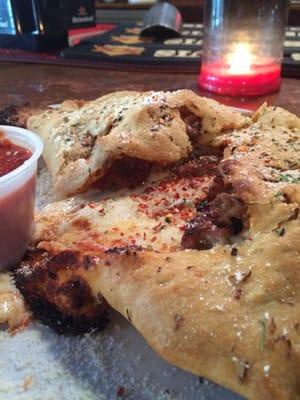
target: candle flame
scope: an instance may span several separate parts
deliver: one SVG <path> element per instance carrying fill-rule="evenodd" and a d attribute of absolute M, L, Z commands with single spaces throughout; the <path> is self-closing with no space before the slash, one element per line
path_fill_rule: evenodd
<path fill-rule="evenodd" d="M 251 71 L 251 66 L 253 62 L 253 57 L 251 53 L 249 45 L 248 45 L 244 43 L 237 43 L 234 48 L 231 54 L 228 55 L 229 72 L 232 74 L 241 74 L 250 73 Z"/>

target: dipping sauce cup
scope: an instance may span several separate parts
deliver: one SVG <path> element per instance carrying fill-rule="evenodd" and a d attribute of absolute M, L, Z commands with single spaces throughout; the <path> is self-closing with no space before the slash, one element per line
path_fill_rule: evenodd
<path fill-rule="evenodd" d="M 5 268 L 12 267 L 20 261 L 26 250 L 31 238 L 33 227 L 36 190 L 36 180 L 38 160 L 42 153 L 43 148 L 43 144 L 40 138 L 35 134 L 25 129 L 8 126 L 0 126 L 1 139 L 5 138 L 14 144 L 28 150 L 33 154 L 21 165 L 15 169 L 0 177 L 0 271 Z"/>

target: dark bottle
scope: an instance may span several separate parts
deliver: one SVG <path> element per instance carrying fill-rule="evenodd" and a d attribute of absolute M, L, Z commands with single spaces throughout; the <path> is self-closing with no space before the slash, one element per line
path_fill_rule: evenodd
<path fill-rule="evenodd" d="M 32 50 L 47 50 L 60 49 L 68 46 L 68 41 L 67 30 L 71 28 L 93 26 L 95 23 L 95 0 L 0 0 L 0 47 L 17 47 Z"/>

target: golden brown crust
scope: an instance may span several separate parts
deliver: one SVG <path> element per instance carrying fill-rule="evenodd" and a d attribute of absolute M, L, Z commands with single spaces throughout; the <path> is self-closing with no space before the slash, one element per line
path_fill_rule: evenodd
<path fill-rule="evenodd" d="M 95 296 L 100 292 L 109 301 L 110 305 L 129 319 L 156 351 L 168 361 L 196 374 L 209 378 L 250 398 L 269 399 L 293 399 L 299 396 L 299 298 L 299 241 L 300 233 L 298 220 L 285 225 L 286 233 L 281 238 L 275 231 L 268 234 L 261 234 L 255 240 L 249 241 L 238 247 L 238 256 L 231 256 L 231 246 L 201 252 L 188 250 L 166 254 L 138 249 L 117 249 L 110 251 L 82 249 L 75 245 L 73 249 L 98 261 L 87 270 L 81 267 L 75 271 L 91 288 Z M 64 248 L 63 243 L 51 243 L 47 244 L 48 254 L 63 254 L 58 250 Z M 39 243 L 43 248 L 46 243 Z"/>
<path fill-rule="evenodd" d="M 141 196 L 149 195 L 136 189 L 132 198 L 132 192 L 118 192 L 94 202 L 78 198 L 50 205 L 37 216 L 37 227 L 34 240 L 36 248 L 45 252 L 51 269 L 53 261 L 67 250 L 83 257 L 91 257 L 94 262 L 89 268 L 79 265 L 75 272 L 89 287 L 95 298 L 101 293 L 109 304 L 128 318 L 157 352 L 168 361 L 184 369 L 211 379 L 249 398 L 266 399 L 300 399 L 300 228 L 298 212 L 299 208 L 299 147 L 300 120 L 282 109 L 263 108 L 255 116 L 249 127 L 241 130 L 203 134 L 198 142 L 225 149 L 224 156 L 212 177 L 206 173 L 198 191 L 202 192 L 195 208 L 196 198 L 191 186 L 187 192 L 192 195 L 191 229 L 198 223 L 209 223 L 223 234 L 232 234 L 221 244 L 217 240 L 213 248 L 202 250 L 182 249 L 179 219 L 160 230 L 160 217 L 152 212 L 157 206 L 154 202 L 159 193 L 154 184 L 154 198 L 145 197 L 151 214 L 140 211 Z M 247 208 L 243 230 L 237 233 L 231 232 L 212 206 L 222 199 L 232 199 L 231 195 Z M 41 267 L 40 263 L 35 264 L 29 258 L 17 272 L 18 283 L 22 284 L 25 276 L 34 275 Z M 182 179 L 192 182 L 193 176 L 182 176 L 175 184 L 175 193 L 180 186 L 179 199 L 183 198 Z M 211 195 L 215 184 L 221 181 L 225 196 Z M 142 233 L 142 229 L 152 233 L 132 243 L 133 232 Z M 153 229 L 158 229 L 157 239 L 152 242 Z M 209 200 L 209 205 L 198 204 L 204 197 Z M 158 178 L 158 187 L 164 179 Z M 64 282 L 64 273 L 58 277 Z M 189 173 L 195 168 L 189 165 Z M 171 220 L 176 214 L 171 212 Z"/>
<path fill-rule="evenodd" d="M 159 354 L 167 360 L 198 375 L 205 376 L 238 392 L 249 398 L 276 399 L 297 398 L 299 394 L 299 305 L 299 253 L 293 243 L 299 246 L 299 221 L 290 224 L 286 236 L 280 238 L 275 250 L 269 243 L 278 240 L 276 233 L 266 234 L 253 243 L 249 242 L 239 248 L 238 258 L 233 260 L 229 248 L 212 251 L 203 251 L 201 255 L 194 251 L 176 252 L 167 256 L 145 252 L 134 255 L 112 255 L 109 260 L 111 264 L 110 269 L 103 264 L 90 273 L 89 282 L 96 280 L 103 282 L 101 290 L 112 306 L 132 321 L 134 325 Z"/>
<path fill-rule="evenodd" d="M 38 133 L 43 140 L 45 145 L 44 156 L 47 166 L 53 178 L 55 189 L 59 198 L 82 192 L 103 175 L 110 166 L 114 160 L 124 157 L 134 157 L 163 165 L 169 164 L 184 158 L 190 153 L 192 146 L 187 130 L 187 125 L 184 118 L 190 115 L 181 116 L 181 110 L 185 109 L 199 121 L 197 134 L 209 140 L 210 136 L 229 129 L 242 127 L 249 122 L 248 118 L 236 113 L 212 100 L 198 97 L 192 91 L 182 90 L 174 92 L 142 92 L 126 91 L 109 94 L 92 101 L 80 104 L 73 102 L 65 102 L 57 109 L 49 109 L 28 119 L 27 124 L 28 128 Z"/>

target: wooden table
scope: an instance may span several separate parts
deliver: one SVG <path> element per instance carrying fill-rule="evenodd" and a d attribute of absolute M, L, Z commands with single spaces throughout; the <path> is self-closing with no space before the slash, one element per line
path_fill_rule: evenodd
<path fill-rule="evenodd" d="M 20 104 L 29 102 L 35 105 L 56 103 L 68 98 L 91 99 L 112 91 L 121 90 L 171 90 L 183 88 L 191 89 L 202 95 L 214 98 L 228 105 L 254 110 L 266 100 L 268 104 L 281 106 L 300 116 L 300 80 L 284 78 L 280 92 L 264 97 L 245 99 L 239 98 L 219 97 L 197 89 L 197 74 L 189 74 L 158 72 L 131 72 L 112 70 L 93 69 L 74 67 L 0 62 L 0 108 L 13 104 Z"/>

